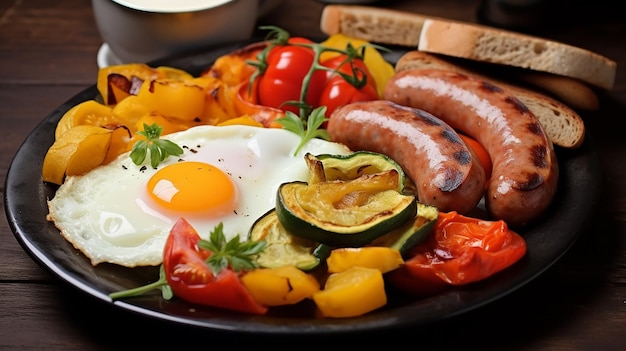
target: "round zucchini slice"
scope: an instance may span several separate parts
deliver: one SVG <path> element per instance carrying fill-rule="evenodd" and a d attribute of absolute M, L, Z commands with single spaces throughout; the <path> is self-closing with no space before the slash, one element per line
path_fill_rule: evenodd
<path fill-rule="evenodd" d="M 273 208 L 255 221 L 248 234 L 248 240 L 253 241 L 265 241 L 266 245 L 265 249 L 257 255 L 256 261 L 261 267 L 268 268 L 275 268 L 287 265 L 292 265 L 304 271 L 309 271 L 318 267 L 320 263 L 325 261 L 330 252 L 322 245 L 307 239 L 293 235 L 286 230 L 279 221 L 275 211 Z"/>
<path fill-rule="evenodd" d="M 395 169 L 398 173 L 398 191 L 402 193 L 407 179 L 403 169 L 397 162 L 388 156 L 383 154 L 369 151 L 357 151 L 350 154 L 332 154 L 306 155 L 305 158 L 310 171 L 310 183 L 318 182 L 320 179 L 328 181 L 337 180 L 350 180 L 355 179 L 363 175 L 377 173 Z M 320 169 L 323 173 L 322 177 L 319 175 Z"/>
<path fill-rule="evenodd" d="M 280 186 L 277 193 L 276 213 L 283 226 L 294 235 L 335 247 L 359 247 L 368 244 L 377 238 L 411 220 L 416 216 L 417 210 L 416 198 L 411 195 L 405 195 L 397 191 L 398 175 L 397 170 L 393 169 L 389 171 L 366 175 L 347 181 L 338 180 L 315 183 L 295 182 L 285 183 Z"/>

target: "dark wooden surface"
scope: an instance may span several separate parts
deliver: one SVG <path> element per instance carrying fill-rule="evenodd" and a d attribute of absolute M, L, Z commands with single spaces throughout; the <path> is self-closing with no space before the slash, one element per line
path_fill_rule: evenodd
<path fill-rule="evenodd" d="M 626 61 L 626 17 L 609 1 L 570 1 L 553 14 L 554 26 L 532 29 L 536 34 L 595 51 L 618 62 L 618 73 L 614 90 L 600 93 L 601 110 L 583 114 L 590 135 L 594 137 L 602 171 L 602 192 L 597 213 L 580 239 L 557 263 L 527 285 L 497 301 L 439 324 L 376 337 L 381 347 L 429 350 L 467 349 L 511 350 L 626 350 L 626 139 L 623 124 L 626 113 Z M 97 302 L 58 279 L 36 263 L 18 243 L 4 218 L 0 223 L 0 349 L 39 350 L 97 350 L 124 349 L 130 347 L 198 347 L 204 349 L 240 345 L 242 341 L 207 331 L 152 320 Z M 13 156 L 30 131 L 50 112 L 74 95 L 95 83 L 97 71 L 96 54 L 102 42 L 96 28 L 89 0 L 8 0 L 0 2 L 0 125 L 4 134 L 0 141 L 0 178 L 4 179 Z M 319 17 L 324 4 L 311 0 L 288 0 L 258 23 L 279 25 L 296 35 L 320 36 Z M 377 3 L 382 6 L 475 22 L 478 0 L 397 0 Z M 298 348 L 310 341 L 272 337 L 243 340 L 249 344 L 279 348 Z M 313 347 L 326 348 L 338 345 L 339 340 L 320 338 Z M 374 340 L 372 336 L 359 335 L 343 341 L 354 342 Z"/>

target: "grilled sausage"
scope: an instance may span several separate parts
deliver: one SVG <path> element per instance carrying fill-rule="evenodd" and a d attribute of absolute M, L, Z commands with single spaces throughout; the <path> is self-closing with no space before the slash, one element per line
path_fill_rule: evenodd
<path fill-rule="evenodd" d="M 473 137 L 483 145 L 489 154 L 493 163 L 492 175 L 488 182 L 485 197 L 485 205 L 489 214 L 495 218 L 505 220 L 510 226 L 522 226 L 531 222 L 541 215 L 550 204 L 556 192 L 559 169 L 553 146 L 536 117 L 527 107 L 510 93 L 485 81 L 458 73 L 437 69 L 413 69 L 396 73 L 386 86 L 384 92 L 384 98 L 396 103 L 425 110 L 440 118 L 456 130 Z"/>
<path fill-rule="evenodd" d="M 455 210 L 461 213 L 467 213 L 475 208 L 482 197 L 485 186 L 485 173 L 475 155 L 464 143 L 452 128 L 431 114 L 421 110 L 400 105 L 387 101 L 379 100 L 375 101 L 351 103 L 335 110 L 330 116 L 327 129 L 331 140 L 345 144 L 352 150 L 366 150 L 388 155 L 401 165 L 411 180 L 415 183 L 417 196 L 420 202 L 436 206 L 443 211 Z"/>

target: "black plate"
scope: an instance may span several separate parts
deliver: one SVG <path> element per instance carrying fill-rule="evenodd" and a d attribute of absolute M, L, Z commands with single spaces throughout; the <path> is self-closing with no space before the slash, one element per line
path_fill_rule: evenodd
<path fill-rule="evenodd" d="M 416 300 L 393 295 L 386 307 L 363 316 L 345 319 L 325 319 L 316 316 L 314 306 L 303 303 L 296 307 L 274 308 L 269 315 L 253 316 L 194 306 L 179 300 L 164 301 L 158 292 L 139 298 L 112 303 L 109 293 L 146 284 L 157 280 L 158 274 L 156 267 L 136 268 L 132 269 L 106 264 L 93 267 L 86 258 L 61 236 L 53 224 L 46 221 L 47 208 L 46 200 L 54 195 L 55 187 L 44 184 L 41 178 L 42 160 L 49 146 L 53 143 L 56 124 L 63 114 L 74 105 L 97 96 L 95 84 L 69 100 L 50 114 L 32 131 L 16 154 L 7 175 L 5 187 L 5 205 L 8 221 L 16 237 L 25 250 L 38 262 L 64 281 L 87 294 L 122 309 L 161 320 L 215 330 L 263 334 L 277 333 L 286 334 L 337 334 L 430 324 L 476 309 L 514 291 L 538 276 L 557 261 L 574 243 L 586 226 L 599 193 L 599 171 L 597 159 L 590 138 L 577 150 L 557 149 L 561 173 L 557 195 L 542 221 L 520 232 L 527 241 L 527 255 L 510 268 L 482 282 L 451 290 L 433 297 Z M 197 75 L 218 57 L 242 46 L 243 42 L 153 62 L 152 65 L 166 65 L 180 68 Z M 384 56 L 393 63 L 404 53 L 403 49 L 396 48 Z"/>

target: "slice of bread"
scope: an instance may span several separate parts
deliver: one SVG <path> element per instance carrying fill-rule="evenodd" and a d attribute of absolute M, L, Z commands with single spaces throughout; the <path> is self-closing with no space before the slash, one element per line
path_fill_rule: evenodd
<path fill-rule="evenodd" d="M 616 71 L 616 62 L 593 52 L 558 42 L 524 34 L 477 24 L 431 18 L 423 21 L 421 28 L 421 33 L 418 43 L 418 50 L 479 61 L 519 67 L 577 79 L 597 87 L 609 90 L 613 88 Z"/>
<path fill-rule="evenodd" d="M 599 100 L 597 94 L 586 84 L 576 79 L 543 72 L 525 70 L 524 72 L 517 71 L 514 75 L 517 80 L 528 83 L 543 90 L 552 95 L 574 109 L 593 111 L 599 109 Z"/>
<path fill-rule="evenodd" d="M 376 43 L 417 47 L 423 23 L 428 18 L 432 17 L 420 14 L 367 6 L 353 5 L 326 5 L 323 10 L 320 21 L 320 28 L 322 32 L 328 35 L 340 33 L 352 37 Z"/>
<path fill-rule="evenodd" d="M 376 43 L 411 47 L 418 48 L 423 25 L 428 20 L 436 19 L 446 22 L 453 21 L 423 14 L 405 12 L 368 6 L 352 5 L 333 5 L 324 6 L 320 22 L 320 28 L 325 34 L 330 35 L 340 33 L 356 38 Z M 556 97 L 573 108 L 585 110 L 596 110 L 598 106 L 598 99 L 595 93 L 587 83 L 578 79 L 551 73 L 529 70 L 520 68 L 518 72 L 509 74 L 515 74 L 515 78 L 537 87 Z M 600 66 L 608 67 L 608 76 L 613 77 L 616 65 L 609 60 L 598 59 L 603 62 Z M 613 78 L 608 78 L 604 80 L 606 87 L 611 87 Z M 503 47 L 495 51 L 507 50 L 510 44 L 504 43 Z M 499 54 L 501 60 L 507 60 L 503 55 Z M 520 61 L 519 66 L 529 66 Z M 506 68 L 512 67 L 505 64 L 500 66 Z M 543 39 L 539 39 L 539 48 Z M 502 32 L 494 27 L 494 31 Z M 542 69 L 536 65 L 534 69 Z M 493 62 L 487 57 L 487 62 Z M 471 28 L 469 22 L 467 28 Z M 431 46 L 436 45 L 431 42 Z M 556 44 L 560 46 L 565 44 Z M 501 39 L 505 39 L 504 35 Z M 560 64 L 556 62 L 552 64 Z"/>
<path fill-rule="evenodd" d="M 400 57 L 395 67 L 397 72 L 405 70 L 430 68 L 445 69 L 480 78 L 504 89 L 509 91 L 527 106 L 535 115 L 554 144 L 566 148 L 578 148 L 582 143 L 585 136 L 585 127 L 582 118 L 573 110 L 567 106 L 539 92 L 528 89 L 524 87 L 505 82 L 490 76 L 485 75 L 474 70 L 469 69 L 438 55 L 415 50 L 408 52 Z"/>

